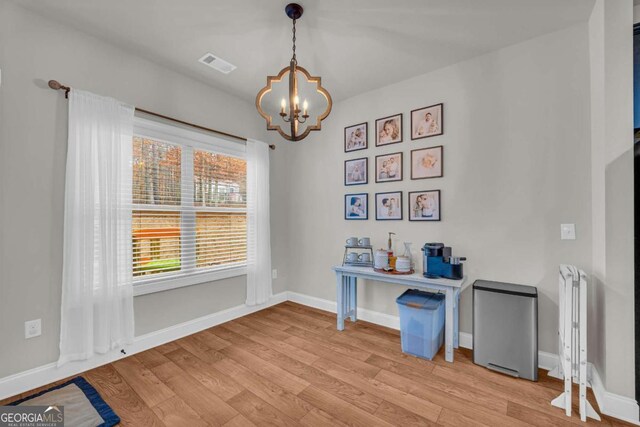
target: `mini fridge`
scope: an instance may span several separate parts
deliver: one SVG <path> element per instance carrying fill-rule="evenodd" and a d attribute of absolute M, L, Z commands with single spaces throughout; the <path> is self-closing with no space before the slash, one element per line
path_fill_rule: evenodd
<path fill-rule="evenodd" d="M 501 373 L 534 381 L 538 380 L 538 331 L 537 288 L 529 286 L 481 280 L 476 280 L 473 285 L 473 359 L 475 363 Z"/>

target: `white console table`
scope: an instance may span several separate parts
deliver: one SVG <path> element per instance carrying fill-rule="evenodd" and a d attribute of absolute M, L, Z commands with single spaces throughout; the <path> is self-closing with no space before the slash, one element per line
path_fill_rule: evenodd
<path fill-rule="evenodd" d="M 370 267 L 334 266 L 333 268 L 337 277 L 337 329 L 340 331 L 344 330 L 344 321 L 348 316 L 353 322 L 357 321 L 357 278 L 402 285 L 423 290 L 440 291 L 445 294 L 445 360 L 452 363 L 454 359 L 453 349 L 458 348 L 459 322 L 459 297 L 467 277 L 460 280 L 438 279 L 427 278 L 417 273 L 409 275 L 394 275 L 377 272 Z"/>

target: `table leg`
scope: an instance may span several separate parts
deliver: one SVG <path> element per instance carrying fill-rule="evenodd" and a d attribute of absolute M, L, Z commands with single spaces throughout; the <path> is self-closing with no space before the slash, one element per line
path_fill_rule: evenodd
<path fill-rule="evenodd" d="M 349 289 L 350 295 L 349 299 L 350 303 L 349 311 L 351 314 L 350 318 L 352 322 L 357 322 L 357 277 L 353 276 L 350 279 Z"/>
<path fill-rule="evenodd" d="M 460 290 L 456 289 L 454 292 L 454 329 L 453 344 L 454 348 L 459 348 L 459 315 L 460 309 L 459 311 L 460 297 Z"/>
<path fill-rule="evenodd" d="M 453 346 L 454 336 L 454 294 L 453 289 L 447 288 L 445 292 L 445 360 L 448 362 L 453 362 L 454 360 Z"/>
<path fill-rule="evenodd" d="M 339 272 L 336 272 L 336 276 L 337 282 L 336 286 L 337 316 L 337 330 L 340 331 L 344 330 L 344 319 L 345 315 L 344 310 L 344 294 L 345 282 L 343 274 Z"/>

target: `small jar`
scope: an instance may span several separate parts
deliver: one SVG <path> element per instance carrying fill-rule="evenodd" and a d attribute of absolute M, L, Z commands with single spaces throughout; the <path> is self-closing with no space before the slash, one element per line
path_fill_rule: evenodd
<path fill-rule="evenodd" d="M 398 256 L 395 265 L 395 269 L 399 272 L 409 272 L 411 269 L 411 261 L 409 257 L 404 256 L 400 256 L 399 258 Z"/>
<path fill-rule="evenodd" d="M 383 269 L 388 267 L 389 263 L 389 259 L 387 251 L 380 249 L 375 252 L 374 259 L 374 267 L 378 269 Z"/>

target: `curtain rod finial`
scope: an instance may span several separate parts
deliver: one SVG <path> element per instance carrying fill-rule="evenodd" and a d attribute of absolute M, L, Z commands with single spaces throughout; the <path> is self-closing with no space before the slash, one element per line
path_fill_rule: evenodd
<path fill-rule="evenodd" d="M 61 89 L 65 91 L 65 98 L 68 98 L 69 93 L 71 89 L 70 87 L 62 85 L 62 84 L 55 80 L 49 80 L 48 85 L 51 89 L 57 90 L 61 90 Z"/>
<path fill-rule="evenodd" d="M 58 90 L 62 88 L 62 86 L 58 81 L 54 80 L 49 80 L 48 85 L 51 89 Z"/>

